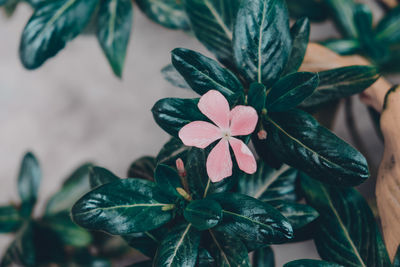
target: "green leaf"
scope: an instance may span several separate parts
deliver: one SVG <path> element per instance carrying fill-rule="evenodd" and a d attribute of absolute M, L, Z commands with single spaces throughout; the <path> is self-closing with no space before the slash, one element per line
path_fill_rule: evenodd
<path fill-rule="evenodd" d="M 129 265 L 126 267 L 150 267 L 154 266 L 152 264 L 152 260 L 148 260 L 146 261 L 142 261 L 137 263 L 131 264 L 133 265 Z"/>
<path fill-rule="evenodd" d="M 358 40 L 352 39 L 332 39 L 321 42 L 321 44 L 337 53 L 341 55 L 351 55 L 357 53 L 361 50 L 361 44 Z"/>
<path fill-rule="evenodd" d="M 397 7 L 393 9 L 387 14 L 386 14 L 376 27 L 376 38 L 390 44 L 396 44 L 400 42 L 400 33 L 399 29 L 400 19 L 400 6 L 397 6 Z"/>
<path fill-rule="evenodd" d="M 274 253 L 271 247 L 266 247 L 258 249 L 255 252 L 254 251 L 252 263 L 253 261 L 253 267 L 273 267 L 275 266 L 275 262 Z"/>
<path fill-rule="evenodd" d="M 154 157 L 146 156 L 145 156 L 138 159 L 131 164 L 128 171 L 128 177 L 133 178 L 140 178 L 151 181 L 154 181 L 154 173 L 156 165 L 156 160 Z"/>
<path fill-rule="evenodd" d="M 293 228 L 295 232 L 300 229 L 304 227 L 317 219 L 319 215 L 317 211 L 311 207 L 307 205 L 286 201 L 268 201 L 267 203 L 269 204 L 279 211 L 282 215 L 286 217 Z"/>
<path fill-rule="evenodd" d="M 288 110 L 295 107 L 312 94 L 318 85 L 319 81 L 318 74 L 313 73 L 309 72 L 295 72 L 284 77 L 274 84 L 274 85 L 268 94 L 266 98 L 266 107 L 268 111 L 277 112 Z"/>
<path fill-rule="evenodd" d="M 20 226 L 22 222 L 22 218 L 20 216 L 19 212 L 15 207 L 10 205 L 11 206 L 4 206 L 0 207 L 0 233 L 8 233 L 16 231 Z"/>
<path fill-rule="evenodd" d="M 400 246 L 399 246 L 396 253 L 393 263 L 393 267 L 400 267 Z"/>
<path fill-rule="evenodd" d="M 265 86 L 259 83 L 252 83 L 249 90 L 248 97 L 248 104 L 254 108 L 258 113 L 261 113 L 265 106 L 266 97 L 267 95 Z"/>
<path fill-rule="evenodd" d="M 359 36 L 354 22 L 354 11 L 355 5 L 354 0 L 324 0 L 325 4 L 332 15 L 335 22 L 335 25 L 340 31 L 345 38 L 350 38 L 355 39 Z"/>
<path fill-rule="evenodd" d="M 27 69 L 34 69 L 39 67 L 48 59 L 54 56 L 67 45 L 66 44 L 80 34 L 90 20 L 99 0 L 55 0 L 53 1 L 47 1 L 42 5 L 37 8 L 25 27 L 22 36 L 19 50 L 22 63 Z"/>
<path fill-rule="evenodd" d="M 217 62 L 210 58 L 206 57 L 199 53 L 191 50 L 181 48 L 177 48 L 172 51 L 172 64 L 182 76 L 193 90 L 199 94 L 202 95 L 206 93 L 210 90 L 216 90 L 222 93 L 228 100 L 234 100 L 233 98 L 236 93 L 243 93 L 244 90 L 240 82 L 232 72 L 220 66 Z"/>
<path fill-rule="evenodd" d="M 205 230 L 211 228 L 215 226 L 219 223 L 222 218 L 222 208 L 217 201 L 210 200 L 196 200 L 192 201 L 188 204 L 184 210 L 184 216 L 186 220 L 199 230 Z"/>
<path fill-rule="evenodd" d="M 151 231 L 139 233 L 135 233 L 127 235 L 122 236 L 124 240 L 128 243 L 130 247 L 134 248 L 150 258 L 154 258 L 157 248 L 161 242 L 167 230 L 166 228 L 158 228 L 158 229 Z"/>
<path fill-rule="evenodd" d="M 379 77 L 379 72 L 377 68 L 372 66 L 349 66 L 320 72 L 318 73 L 320 81 L 318 86 L 312 95 L 300 104 L 300 107 L 305 108 L 316 108 L 331 101 L 350 96 L 362 92 L 374 83 Z"/>
<path fill-rule="evenodd" d="M 168 203 L 162 203 L 163 199 L 159 199 L 159 192 L 154 183 L 145 180 L 128 178 L 100 186 L 83 196 L 72 208 L 72 215 L 73 219 L 78 225 L 91 230 L 101 230 L 112 234 L 119 235 L 152 230 L 158 228 L 172 219 L 172 214 L 170 210 L 164 212 L 163 208 L 168 210 L 172 205 Z"/>
<path fill-rule="evenodd" d="M 179 138 L 175 138 L 173 137 L 165 144 L 159 153 L 156 158 L 156 162 L 171 165 L 175 165 L 177 159 L 180 158 L 185 158 L 187 153 L 191 148 L 184 145 Z"/>
<path fill-rule="evenodd" d="M 154 259 L 153 266 L 163 266 L 167 267 L 178 266 L 183 266 L 188 267 L 195 266 L 197 258 L 198 253 L 198 249 L 200 241 L 200 233 L 190 224 L 184 224 L 174 227 L 165 237 L 161 243 L 157 251 L 156 255 Z"/>
<path fill-rule="evenodd" d="M 344 266 L 331 262 L 324 261 L 318 260 L 307 259 L 304 259 L 300 260 L 296 260 L 285 264 L 283 267 L 339 267 Z"/>
<path fill-rule="evenodd" d="M 279 78 L 288 60 L 291 49 L 291 39 L 289 27 L 289 20 L 286 5 L 284 1 L 267 0 L 256 0 L 252 1 L 243 1 L 238 12 L 235 30 L 234 29 L 233 46 L 235 59 L 237 67 L 248 83 L 256 82 L 261 83 L 269 87 L 273 85 Z"/>
<path fill-rule="evenodd" d="M 307 48 L 309 42 L 310 32 L 310 23 L 308 18 L 303 18 L 296 21 L 294 25 L 292 26 L 290 31 L 292 39 L 292 46 L 290 54 L 289 59 L 284 69 L 283 74 L 284 75 L 297 71 L 300 67 L 303 61 Z"/>
<path fill-rule="evenodd" d="M 264 149 L 274 151 L 275 157 L 293 167 L 305 172 L 311 176 L 325 183 L 344 186 L 355 186 L 365 181 L 369 176 L 368 164 L 362 154 L 322 126 L 309 114 L 300 110 L 294 110 L 273 114 L 265 120 L 265 128 L 268 133 L 268 137 L 264 142 L 260 142 L 258 149 Z"/>
<path fill-rule="evenodd" d="M 26 217 L 30 216 L 37 200 L 38 192 L 42 176 L 39 164 L 36 158 L 32 153 L 27 152 L 24 157 L 21 164 L 18 177 L 18 191 L 22 202 L 21 211 L 22 216 Z"/>
<path fill-rule="evenodd" d="M 233 235 L 226 234 L 226 233 L 209 230 L 210 235 L 212 239 L 207 243 L 209 246 L 209 250 L 213 257 L 216 261 L 218 267 L 229 267 L 233 266 L 244 267 L 251 267 L 246 247 L 240 239 Z"/>
<path fill-rule="evenodd" d="M 233 56 L 232 47 L 232 41 L 233 29 L 237 13 L 241 0 L 184 0 L 185 9 L 191 23 L 191 27 L 199 41 L 203 43 L 211 52 L 215 54 L 218 59 L 225 64 L 231 65 Z"/>
<path fill-rule="evenodd" d="M 153 116 L 157 124 L 165 131 L 169 134 L 175 137 L 178 137 L 178 133 L 181 128 L 190 122 L 199 120 L 202 121 L 209 121 L 199 110 L 197 106 L 199 99 L 189 99 L 169 98 L 165 98 L 160 100 L 153 106 L 152 110 Z"/>
<path fill-rule="evenodd" d="M 328 17 L 328 12 L 326 7 L 323 1 L 315 0 L 286 0 L 286 2 L 288 6 L 290 17 L 293 18 L 300 19 L 298 18 L 308 17 L 310 20 L 318 22 L 323 21 Z"/>
<path fill-rule="evenodd" d="M 365 45 L 368 45 L 364 42 L 373 41 L 374 37 L 374 33 L 372 28 L 373 26 L 373 17 L 371 9 L 365 4 L 361 4 L 357 3 L 354 7 L 354 21 L 358 34 L 359 38 L 365 47 Z"/>
<path fill-rule="evenodd" d="M 92 240 L 92 237 L 90 233 L 84 229 L 80 227 L 73 222 L 70 217 L 69 212 L 60 212 L 60 213 L 44 217 L 42 223 L 56 233 L 65 245 L 75 247 L 85 247 L 89 246 Z"/>
<path fill-rule="evenodd" d="M 175 68 L 172 64 L 170 64 L 162 68 L 161 72 L 165 80 L 166 80 L 171 84 L 174 86 L 185 89 L 191 89 L 190 87 L 185 80 Z"/>
<path fill-rule="evenodd" d="M 97 37 L 101 47 L 108 60 L 113 71 L 116 76 L 122 77 L 122 75 L 127 49 L 130 37 L 133 19 L 132 0 L 105 0 L 101 2 L 97 20 Z"/>
<path fill-rule="evenodd" d="M 209 251 L 208 251 L 202 247 L 199 247 L 198 259 L 196 265 L 196 267 L 216 267 L 216 263 L 214 259 L 211 255 Z"/>
<path fill-rule="evenodd" d="M 177 192 L 176 188 L 183 188 L 180 177 L 177 171 L 174 169 L 168 166 L 163 164 L 160 164 L 156 167 L 155 172 L 155 180 L 157 184 L 157 186 L 161 189 L 163 193 L 167 194 L 171 199 L 172 201 L 176 199 L 178 197 L 182 198 L 182 196 Z"/>
<path fill-rule="evenodd" d="M 62 211 L 67 211 L 69 212 L 75 202 L 82 196 L 90 190 L 89 177 L 89 172 L 93 165 L 89 163 L 86 163 L 73 172 L 65 181 L 61 189 L 51 197 L 47 203 L 45 214 L 54 214 L 58 213 Z"/>
<path fill-rule="evenodd" d="M 292 237 L 293 233 L 292 228 L 287 219 L 280 214 L 281 213 L 271 206 L 259 200 L 242 194 L 226 193 L 219 193 L 208 196 L 208 198 L 217 201 L 221 206 L 223 210 L 223 218 L 216 229 L 216 230 L 224 232 L 230 235 L 239 237 L 246 243 L 251 242 L 253 246 L 259 245 L 261 246 L 269 244 L 277 244 L 285 242 Z"/>
<path fill-rule="evenodd" d="M 318 252 L 322 259 L 335 262 L 347 266 L 390 266 L 391 264 L 385 247 L 377 226 L 373 215 L 367 203 L 359 193 L 354 188 L 340 188 L 324 185 L 310 178 L 303 174 L 301 177 L 301 184 L 308 204 L 315 208 L 320 214 L 318 226 L 314 230 L 314 237 Z"/>
<path fill-rule="evenodd" d="M 101 185 L 109 183 L 115 181 L 119 180 L 119 177 L 118 177 L 110 171 L 104 168 L 100 167 L 91 167 L 90 170 L 89 180 L 90 184 L 90 188 L 93 189 Z"/>
<path fill-rule="evenodd" d="M 180 29 L 187 30 L 190 28 L 188 19 L 185 13 L 183 5 L 181 1 L 177 0 L 136 0 L 136 2 L 139 7 L 150 19 L 159 24 L 165 27 L 172 29 Z"/>
<path fill-rule="evenodd" d="M 262 161 L 260 159 L 257 163 L 257 172 L 251 175 L 247 174 L 240 177 L 238 184 L 238 192 L 264 201 L 284 200 L 291 201 L 296 201 L 297 197 L 296 192 L 296 183 L 298 172 L 294 169 L 287 166 L 282 167 L 280 170 L 276 170 L 270 167 Z"/>

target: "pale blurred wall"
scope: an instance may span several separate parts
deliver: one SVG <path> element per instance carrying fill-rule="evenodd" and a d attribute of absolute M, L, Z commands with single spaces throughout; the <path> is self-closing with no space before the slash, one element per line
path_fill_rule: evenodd
<path fill-rule="evenodd" d="M 205 49 L 193 38 L 181 32 L 167 30 L 151 22 L 136 9 L 132 36 L 127 57 L 123 81 L 114 78 L 94 36 L 79 37 L 68 45 L 56 58 L 50 60 L 41 68 L 32 72 L 25 70 L 20 63 L 18 57 L 19 39 L 23 28 L 31 13 L 29 6 L 21 5 L 11 19 L 7 19 L 0 14 L 0 140 L 0 204 L 18 200 L 16 188 L 16 178 L 20 161 L 25 151 L 31 150 L 38 156 L 43 172 L 43 179 L 40 191 L 39 207 L 36 212 L 40 214 L 46 199 L 59 188 L 62 181 L 73 169 L 83 162 L 90 161 L 110 169 L 120 176 L 124 176 L 129 165 L 133 160 L 143 155 L 155 155 L 169 137 L 154 123 L 150 110 L 154 103 L 161 98 L 174 96 L 191 97 L 192 93 L 172 86 L 165 82 L 159 70 L 170 62 L 170 51 L 176 47 L 191 48 L 209 55 Z M 275 246 L 277 266 L 295 258 L 318 258 L 312 241 L 295 245 Z M 381 148 L 362 105 L 357 105 L 357 119 L 361 124 L 360 129 L 367 138 L 377 162 L 380 158 Z M 321 25 L 315 25 L 312 29 L 312 38 L 317 39 L 335 36 L 335 31 L 330 23 Z M 348 136 L 343 126 L 343 113 L 340 111 L 337 123 L 337 134 L 348 140 Z M 10 240 L 10 236 L 0 235 L 0 253 L 2 254 Z"/>

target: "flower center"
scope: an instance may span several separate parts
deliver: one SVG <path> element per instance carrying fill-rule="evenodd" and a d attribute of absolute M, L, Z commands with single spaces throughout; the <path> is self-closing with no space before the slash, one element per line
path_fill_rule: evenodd
<path fill-rule="evenodd" d="M 223 138 L 227 140 L 229 140 L 231 138 L 231 134 L 230 129 L 225 129 L 221 131 L 222 137 Z"/>

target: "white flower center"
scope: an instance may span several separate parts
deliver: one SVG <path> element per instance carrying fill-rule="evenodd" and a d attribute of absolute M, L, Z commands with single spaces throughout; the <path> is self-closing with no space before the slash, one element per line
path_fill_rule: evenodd
<path fill-rule="evenodd" d="M 230 139 L 232 135 L 231 136 L 231 132 L 230 129 L 222 129 L 221 132 L 222 138 L 228 140 Z"/>

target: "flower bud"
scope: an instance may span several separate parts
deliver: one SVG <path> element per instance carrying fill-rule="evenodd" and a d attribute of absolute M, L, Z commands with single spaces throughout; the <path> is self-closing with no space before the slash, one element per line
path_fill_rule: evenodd
<path fill-rule="evenodd" d="M 176 167 L 180 176 L 186 176 L 186 171 L 184 165 L 184 164 L 181 158 L 178 158 L 176 161 Z"/>
<path fill-rule="evenodd" d="M 267 132 L 265 130 L 261 130 L 257 133 L 259 140 L 265 140 L 267 137 Z"/>

